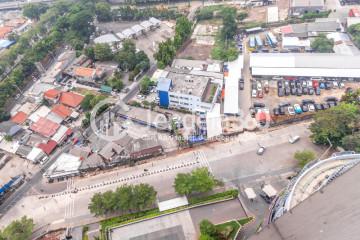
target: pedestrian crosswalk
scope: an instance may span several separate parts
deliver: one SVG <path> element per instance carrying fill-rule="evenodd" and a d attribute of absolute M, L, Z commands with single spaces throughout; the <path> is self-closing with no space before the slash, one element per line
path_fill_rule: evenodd
<path fill-rule="evenodd" d="M 75 183 L 73 178 L 69 178 L 67 182 L 66 192 L 68 193 L 66 200 L 65 200 L 66 202 L 64 215 L 64 219 L 66 220 L 72 218 L 74 215 L 74 213 L 75 200 L 74 196 L 72 194 L 75 188 Z"/>
<path fill-rule="evenodd" d="M 212 173 L 213 173 L 212 169 L 208 160 L 204 152 L 204 151 L 201 150 L 199 151 L 194 152 L 194 154 L 196 158 L 196 159 L 199 163 L 200 167 L 204 167 L 208 168 L 209 172 Z"/>

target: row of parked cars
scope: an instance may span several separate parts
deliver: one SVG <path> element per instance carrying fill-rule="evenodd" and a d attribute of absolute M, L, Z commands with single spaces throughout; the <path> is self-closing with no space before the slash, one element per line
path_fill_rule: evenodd
<path fill-rule="evenodd" d="M 279 106 L 273 109 L 273 113 L 275 116 L 288 114 L 289 115 L 301 114 L 304 112 L 313 112 L 327 109 L 337 105 L 339 100 L 335 97 L 327 97 L 323 103 L 317 103 L 313 100 L 307 99 L 302 100 L 301 104 L 293 104 L 293 105 L 288 102 L 282 103 L 279 104 Z"/>
<path fill-rule="evenodd" d="M 322 89 L 329 90 L 329 89 L 344 88 L 344 85 L 345 86 L 343 82 L 331 81 L 306 80 L 279 80 L 278 82 L 277 80 L 278 96 L 280 97 L 292 95 L 300 96 L 305 95 L 320 95 Z"/>
<path fill-rule="evenodd" d="M 262 82 L 260 81 L 252 81 L 252 90 L 251 94 L 253 98 L 262 98 L 264 95 L 264 93 L 268 93 L 269 91 L 269 82 L 266 80 Z"/>

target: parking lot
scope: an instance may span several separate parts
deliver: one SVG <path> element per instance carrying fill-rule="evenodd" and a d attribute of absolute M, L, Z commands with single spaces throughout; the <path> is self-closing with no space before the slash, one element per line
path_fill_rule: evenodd
<path fill-rule="evenodd" d="M 291 107 L 298 103 L 302 109 L 294 112 L 301 114 L 302 112 L 315 111 L 329 108 L 337 104 L 336 98 L 338 101 L 348 88 L 354 89 L 358 88 L 357 83 L 349 82 L 306 80 L 253 80 L 252 85 L 252 100 L 253 106 L 267 109 L 273 115 L 296 115 L 292 111 L 288 112 L 288 107 Z M 274 110 L 274 108 L 279 108 L 279 106 L 284 106 L 284 113 Z M 309 109 L 309 104 L 314 106 Z"/>

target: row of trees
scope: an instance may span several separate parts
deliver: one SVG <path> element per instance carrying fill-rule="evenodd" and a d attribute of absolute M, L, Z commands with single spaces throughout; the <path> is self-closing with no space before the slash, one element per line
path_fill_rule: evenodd
<path fill-rule="evenodd" d="M 119 187 L 114 191 L 109 191 L 102 193 L 97 193 L 92 197 L 89 205 L 89 209 L 92 214 L 98 215 L 102 215 L 113 212 L 117 212 L 128 213 L 142 211 L 150 208 L 154 206 L 156 201 L 156 196 L 157 194 L 153 187 L 147 184 L 141 184 L 137 185 L 124 185 Z"/>
<path fill-rule="evenodd" d="M 32 232 L 35 225 L 34 224 L 32 219 L 28 218 L 24 215 L 20 220 L 16 220 L 11 223 L 1 231 L 0 232 L 0 240 L 26 240 L 31 238 Z"/>
<path fill-rule="evenodd" d="M 237 13 L 235 8 L 229 7 L 224 7 L 221 11 L 220 15 L 223 20 L 223 26 L 217 37 L 216 45 L 213 49 L 211 54 L 214 59 L 226 61 L 232 61 L 236 59 L 238 55 L 238 51 L 235 44 L 233 39 L 237 31 L 237 26 L 236 17 Z"/>
<path fill-rule="evenodd" d="M 311 137 L 315 143 L 319 144 L 328 145 L 328 140 L 335 146 L 341 146 L 347 150 L 360 151 L 360 111 L 359 104 L 360 90 L 348 93 L 344 96 L 343 96 L 341 104 L 340 104 L 325 111 L 318 112 L 314 118 L 314 122 L 311 124 L 310 129 L 312 133 Z"/>
<path fill-rule="evenodd" d="M 348 32 L 351 34 L 352 38 L 352 39 L 359 48 L 360 46 L 360 23 L 358 24 L 351 25 L 348 29 Z"/>
<path fill-rule="evenodd" d="M 121 7 L 115 10 L 114 9 L 113 15 L 114 13 L 115 18 L 119 18 L 122 20 L 128 21 L 143 20 L 153 17 L 163 19 L 175 19 L 181 16 L 182 15 L 176 12 L 178 11 L 162 8 L 164 9 L 154 8 L 142 8 L 144 9 L 135 8 L 128 6 L 124 7 Z"/>
<path fill-rule="evenodd" d="M 158 50 L 154 55 L 154 56 L 157 61 L 158 67 L 160 68 L 164 68 L 171 63 L 176 54 L 176 52 L 183 44 L 186 41 L 190 35 L 192 30 L 192 22 L 185 17 L 183 16 L 179 18 L 176 20 L 175 35 L 173 39 L 169 39 L 159 44 Z"/>

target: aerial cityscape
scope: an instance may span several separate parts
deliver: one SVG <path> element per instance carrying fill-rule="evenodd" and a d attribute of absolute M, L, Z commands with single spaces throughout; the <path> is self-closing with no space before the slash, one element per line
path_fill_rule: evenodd
<path fill-rule="evenodd" d="M 360 0 L 66 0 L 0 0 L 0 240 L 329 240 L 360 240 L 360 229 L 360 105 Z"/>

